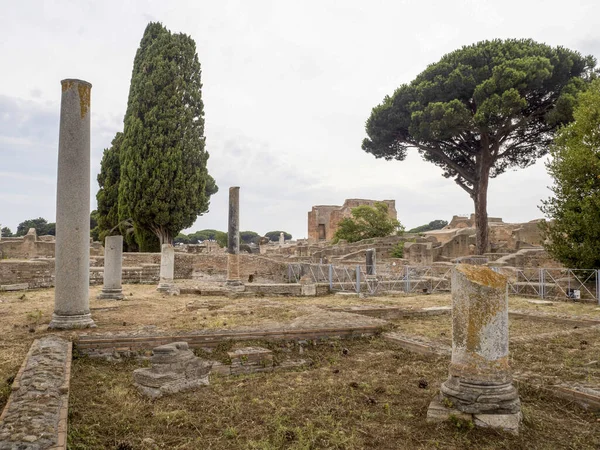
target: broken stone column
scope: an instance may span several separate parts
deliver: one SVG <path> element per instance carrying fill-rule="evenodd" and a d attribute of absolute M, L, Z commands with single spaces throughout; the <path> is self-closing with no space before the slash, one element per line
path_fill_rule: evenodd
<path fill-rule="evenodd" d="M 56 225 L 55 264 L 55 310 L 48 328 L 65 329 L 95 326 L 90 314 L 89 301 L 90 178 L 90 102 L 91 84 L 81 80 L 67 79 L 61 81 L 62 89 L 59 136 Z"/>
<path fill-rule="evenodd" d="M 229 287 L 236 288 L 243 287 L 240 277 L 239 262 L 239 187 L 230 187 L 229 192 L 228 242 L 228 267 L 226 285 Z"/>
<path fill-rule="evenodd" d="M 166 394 L 172 394 L 209 384 L 209 376 L 213 363 L 212 361 L 203 360 L 195 356 L 188 346 L 187 342 L 176 342 L 154 348 L 150 368 L 142 368 L 134 370 L 133 375 L 135 385 L 141 393 L 152 398 L 158 398 Z"/>
<path fill-rule="evenodd" d="M 477 426 L 500 428 L 513 432 L 518 432 L 521 416 L 518 392 L 512 383 L 512 372 L 509 365 L 508 307 L 507 278 L 487 267 L 461 264 L 454 267 L 452 275 L 452 305 L 453 333 L 452 355 L 448 380 L 442 384 L 440 396 L 431 403 L 428 413 L 428 420 L 438 420 L 445 419 L 457 412 L 471 418 Z"/>
<path fill-rule="evenodd" d="M 179 289 L 175 286 L 174 279 L 174 247 L 170 244 L 163 244 L 161 248 L 161 254 L 160 277 L 159 284 L 157 288 L 158 291 L 174 295 L 179 295 Z"/>
<path fill-rule="evenodd" d="M 123 299 L 122 286 L 122 261 L 123 237 L 119 235 L 117 236 L 109 236 L 105 237 L 104 256 L 103 288 L 97 299 L 110 299 L 119 300 Z"/>
<path fill-rule="evenodd" d="M 280 247 L 284 245 L 285 240 L 285 236 L 283 232 L 281 232 L 279 238 L 279 245 Z"/>
<path fill-rule="evenodd" d="M 370 249 L 366 250 L 366 272 L 367 276 L 375 276 L 376 274 L 376 250 L 374 249 Z"/>

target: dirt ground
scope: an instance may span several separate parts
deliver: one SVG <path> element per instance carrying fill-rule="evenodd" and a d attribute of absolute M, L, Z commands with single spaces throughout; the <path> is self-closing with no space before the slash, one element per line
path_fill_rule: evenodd
<path fill-rule="evenodd" d="M 416 317 L 397 319 L 390 321 L 395 325 L 400 333 L 408 335 L 422 336 L 430 340 L 448 345 L 452 345 L 452 319 L 450 315 L 439 315 L 441 316 L 421 317 Z M 573 329 L 573 324 L 555 323 L 547 321 L 541 321 L 518 317 L 511 317 L 509 321 L 509 334 L 510 338 L 517 337 L 533 337 L 543 333 L 547 333 L 564 330 L 569 330 Z"/>
<path fill-rule="evenodd" d="M 324 297 L 256 297 L 231 299 L 224 297 L 202 297 L 195 295 L 168 296 L 157 294 L 154 285 L 127 285 L 123 287 L 127 298 L 120 302 L 95 299 L 101 288 L 97 286 L 90 288 L 90 307 L 98 329 L 79 331 L 84 333 L 135 332 L 170 330 L 184 331 L 189 330 L 230 329 L 242 327 L 260 327 L 289 322 L 298 317 L 308 315 L 325 307 L 340 307 L 354 305 L 381 305 L 415 309 L 425 307 L 451 305 L 450 294 L 432 295 L 370 297 L 363 299 L 353 296 L 332 295 Z M 4 406 L 10 392 L 10 387 L 33 339 L 49 333 L 46 329 L 52 317 L 54 298 L 53 288 L 33 291 L 5 292 L 0 293 L 0 335 L 0 409 Z M 558 365 L 549 371 L 553 376 L 580 379 L 589 378 L 589 371 L 580 371 L 579 366 L 592 363 L 594 358 L 579 357 L 598 353 L 597 337 L 580 338 L 591 344 L 581 345 L 573 340 L 558 338 L 550 342 L 551 346 L 523 344 L 524 353 L 519 353 L 519 346 L 512 346 L 515 350 L 514 358 L 528 363 L 538 372 L 544 372 L 553 354 L 560 355 L 564 362 L 558 358 L 553 359 Z M 600 309 L 593 304 L 557 302 L 550 306 L 534 306 L 525 299 L 510 297 L 510 308 L 563 317 L 577 316 L 600 319 Z M 559 325 L 517 320 L 513 320 L 510 333 L 538 333 L 550 328 L 555 331 Z M 441 323 L 446 320 L 445 328 L 439 328 L 432 331 L 447 342 L 451 335 L 447 318 L 439 318 Z M 417 327 L 418 319 L 407 319 L 397 324 L 401 329 L 413 326 L 412 333 L 426 333 Z M 52 332 L 67 337 L 78 334 L 74 331 Z M 586 352 L 578 350 L 581 346 L 590 350 Z M 541 352 L 551 348 L 547 353 Z"/>
<path fill-rule="evenodd" d="M 132 384 L 132 371 L 142 363 L 131 360 L 119 363 L 82 359 L 74 361 L 69 419 L 69 449 L 80 449 L 405 449 L 595 449 L 600 447 L 600 420 L 597 414 L 587 412 L 570 403 L 551 399 L 536 390 L 524 388 L 520 391 L 524 421 L 519 437 L 493 430 L 475 429 L 460 421 L 438 424 L 426 423 L 425 418 L 428 405 L 447 376 L 447 359 L 422 356 L 400 350 L 378 337 L 311 347 L 300 356 L 313 360 L 310 369 L 229 377 L 213 376 L 208 387 L 152 401 L 140 396 Z"/>

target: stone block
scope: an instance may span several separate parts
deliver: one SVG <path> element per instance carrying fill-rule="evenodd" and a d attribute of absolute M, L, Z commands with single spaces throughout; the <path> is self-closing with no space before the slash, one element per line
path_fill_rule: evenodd
<path fill-rule="evenodd" d="M 304 296 L 316 296 L 317 294 L 317 285 L 315 284 L 302 284 L 301 287 L 301 295 Z"/>
<path fill-rule="evenodd" d="M 155 399 L 165 394 L 171 394 L 209 384 L 209 376 L 213 363 L 196 357 L 189 348 L 187 342 L 177 342 L 164 345 L 155 348 L 151 359 L 152 367 L 136 369 L 133 374 L 135 385 L 142 394 Z"/>
<path fill-rule="evenodd" d="M 514 434 L 518 434 L 520 424 L 522 420 L 522 415 L 520 411 L 513 414 L 476 414 L 473 416 L 475 426 L 500 429 L 510 432 Z"/>
<path fill-rule="evenodd" d="M 441 403 L 438 395 L 432 401 L 429 406 L 427 411 L 426 420 L 429 422 L 441 422 L 446 421 L 450 419 L 450 417 L 454 417 L 461 420 L 472 421 L 472 415 L 470 414 L 464 413 L 455 408 L 446 406 Z"/>
<path fill-rule="evenodd" d="M 13 291 L 26 290 L 30 287 L 28 283 L 20 283 L 18 284 L 4 285 L 0 286 L 0 291 Z"/>

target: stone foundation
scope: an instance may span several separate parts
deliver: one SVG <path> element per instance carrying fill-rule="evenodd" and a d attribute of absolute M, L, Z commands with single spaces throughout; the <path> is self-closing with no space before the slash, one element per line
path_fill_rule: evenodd
<path fill-rule="evenodd" d="M 187 342 L 175 342 L 154 348 L 151 362 L 153 367 L 137 369 L 133 372 L 134 384 L 142 394 L 154 398 L 158 398 L 166 394 L 171 394 L 210 384 L 208 378 L 213 362 L 200 359 L 189 349 Z"/>
<path fill-rule="evenodd" d="M 72 355 L 72 346 L 70 342 L 54 336 L 48 336 L 34 341 L 12 385 L 12 393 L 0 418 L 0 449 L 43 449 L 62 450 L 66 449 L 68 401 L 69 395 L 69 385 Z"/>

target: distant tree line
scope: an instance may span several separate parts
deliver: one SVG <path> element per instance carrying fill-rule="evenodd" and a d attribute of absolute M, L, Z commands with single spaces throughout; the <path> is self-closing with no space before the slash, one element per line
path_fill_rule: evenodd
<path fill-rule="evenodd" d="M 448 222 L 444 220 L 433 220 L 427 224 L 416 227 L 412 229 L 408 230 L 408 233 L 419 233 L 441 229 L 448 225 Z"/>
<path fill-rule="evenodd" d="M 2 237 L 18 237 L 26 235 L 30 228 L 34 228 L 37 235 L 55 235 L 56 229 L 55 231 L 56 226 L 54 222 L 50 223 L 45 219 L 41 217 L 34 219 L 29 219 L 22 222 L 17 226 L 17 231 L 13 234 L 11 229 L 8 227 L 2 227 L 1 231 Z"/>
<path fill-rule="evenodd" d="M 214 240 L 222 247 L 227 246 L 227 238 L 228 234 L 225 232 L 212 229 L 205 229 L 188 234 L 180 233 L 175 237 L 174 241 L 175 245 L 180 243 L 187 244 L 196 244 L 207 240 L 211 241 Z M 251 244 L 258 245 L 261 239 L 261 235 L 259 233 L 252 231 L 240 231 L 240 244 L 250 245 Z M 264 235 L 271 240 L 269 241 L 278 242 L 281 231 L 270 231 Z M 283 231 L 285 240 L 291 240 L 293 236 L 289 233 Z"/>

